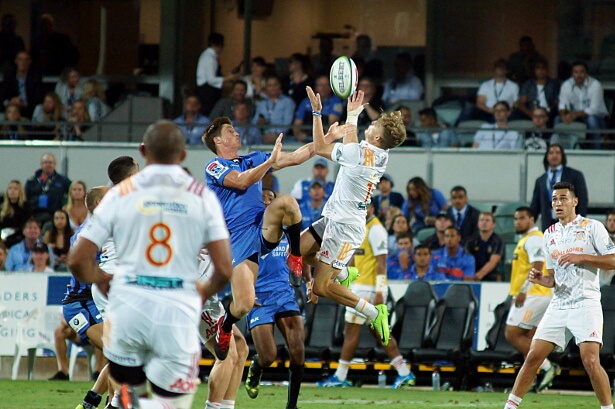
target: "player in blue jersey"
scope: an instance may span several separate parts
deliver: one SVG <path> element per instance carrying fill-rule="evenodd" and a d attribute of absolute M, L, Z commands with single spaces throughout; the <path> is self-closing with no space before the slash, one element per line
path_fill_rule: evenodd
<path fill-rule="evenodd" d="M 289 282 L 289 272 L 285 262 L 289 244 L 284 236 L 276 248 L 260 260 L 258 277 L 255 286 L 255 290 L 259 305 L 253 308 L 248 314 L 248 323 L 257 353 L 252 359 L 245 385 L 248 395 L 253 399 L 258 396 L 260 379 L 264 368 L 269 367 L 277 357 L 278 352 L 274 334 L 274 323 L 277 325 L 287 344 L 290 356 L 289 377 L 289 385 L 286 409 L 296 409 L 299 393 L 304 371 L 304 328 L 300 310 L 295 297 L 295 292 Z M 271 189 L 263 189 L 263 201 L 266 207 L 272 202 L 276 195 Z"/>
<path fill-rule="evenodd" d="M 241 147 L 241 136 L 235 131 L 229 118 L 221 117 L 214 120 L 202 137 L 204 144 L 218 156 L 206 164 L 205 175 L 208 187 L 215 192 L 221 203 L 230 237 L 233 260 L 233 273 L 231 279 L 233 300 L 228 306 L 218 328 L 215 350 L 218 359 L 225 359 L 232 334 L 232 325 L 248 313 L 254 305 L 255 299 L 254 283 L 258 273 L 258 263 L 259 257 L 271 251 L 278 245 L 283 233 L 283 226 L 287 226 L 290 248 L 287 263 L 292 273 L 298 277 L 302 275 L 302 260 L 300 252 L 300 240 L 302 216 L 297 202 L 291 195 L 283 195 L 275 199 L 266 209 L 262 201 L 262 178 L 271 171 L 303 163 L 314 155 L 313 143 L 307 144 L 290 153 L 281 152 L 282 144 L 282 133 L 278 138 L 270 154 L 257 151 L 241 156 L 238 152 Z M 326 138 L 330 141 L 343 137 L 347 127 L 339 127 L 335 124 L 330 129 Z"/>

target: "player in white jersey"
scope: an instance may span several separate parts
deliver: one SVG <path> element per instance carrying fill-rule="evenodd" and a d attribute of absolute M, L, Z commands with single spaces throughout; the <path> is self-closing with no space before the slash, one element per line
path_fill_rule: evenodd
<path fill-rule="evenodd" d="M 504 408 L 513 409 L 518 407 L 523 397 L 528 390 L 541 363 L 553 351 L 562 351 L 573 336 L 580 350 L 580 355 L 602 409 L 613 409 L 608 375 L 600 364 L 599 352 L 602 344 L 602 334 L 603 318 L 600 300 L 598 269 L 615 269 L 615 246 L 602 223 L 576 214 L 575 208 L 578 202 L 573 185 L 567 182 L 559 182 L 553 185 L 552 206 L 559 222 L 546 229 L 544 240 L 547 274 L 532 268 L 529 278 L 531 282 L 554 289 L 554 295 L 536 331 L 527 357 L 518 375 Z"/>
<path fill-rule="evenodd" d="M 315 265 L 313 291 L 315 295 L 326 297 L 346 306 L 353 308 L 367 317 L 378 332 L 384 345 L 387 345 L 389 337 L 388 316 L 386 305 L 382 304 L 375 306 L 354 294 L 348 287 L 355 277 L 349 277 L 345 267 L 365 236 L 366 207 L 371 201 L 371 196 L 386 168 L 388 160 L 388 150 L 403 143 L 406 137 L 406 132 L 399 112 L 384 113 L 365 130 L 365 140 L 359 143 L 356 126 L 358 116 L 364 108 L 362 90 L 355 93 L 348 101 L 348 113 L 347 124 L 353 125 L 353 131 L 346 134 L 343 139 L 343 143 L 329 143 L 325 140 L 320 111 L 322 107 L 320 96 L 307 87 L 313 111 L 313 135 L 316 154 L 339 163 L 341 167 L 337 176 L 334 189 L 322 213 L 324 217 L 320 219 L 301 234 L 301 252 L 306 262 Z M 333 282 L 336 277 L 343 285 Z"/>
<path fill-rule="evenodd" d="M 186 156 L 184 138 L 180 129 L 170 121 L 158 121 L 147 129 L 140 151 L 146 160 L 146 166 L 142 171 L 120 183 L 106 195 L 82 233 L 69 257 L 69 265 L 77 279 L 98 284 L 103 293 L 108 292 L 109 300 L 104 332 L 104 352 L 110 362 L 110 375 L 122 385 L 121 407 L 190 409 L 195 390 L 200 354 L 198 326 L 202 302 L 221 290 L 228 282 L 232 269 L 228 234 L 218 199 L 206 186 L 186 173 L 179 165 Z M 96 250 L 111 236 L 115 239 L 117 255 L 116 273 L 113 277 L 101 270 L 95 261 Z M 209 250 L 215 270 L 204 285 L 197 283 L 198 255 L 203 245 Z M 142 399 L 138 403 L 132 401 L 134 393 L 144 397 L 147 393 L 147 381 L 149 381 L 154 399 Z"/>

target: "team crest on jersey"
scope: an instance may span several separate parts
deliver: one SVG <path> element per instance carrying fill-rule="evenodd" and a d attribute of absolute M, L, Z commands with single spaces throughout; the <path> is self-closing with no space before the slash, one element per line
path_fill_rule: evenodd
<path fill-rule="evenodd" d="M 208 165 L 206 169 L 206 172 L 213 177 L 217 179 L 218 178 L 227 170 L 227 167 L 223 165 L 219 162 L 218 161 L 214 161 Z"/>
<path fill-rule="evenodd" d="M 585 233 L 584 231 L 580 231 L 576 233 L 575 240 L 578 241 L 584 241 L 585 239 Z"/>

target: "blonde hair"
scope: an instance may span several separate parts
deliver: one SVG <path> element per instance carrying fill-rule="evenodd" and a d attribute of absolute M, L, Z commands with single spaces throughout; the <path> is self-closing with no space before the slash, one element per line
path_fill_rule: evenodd
<path fill-rule="evenodd" d="M 402 119 L 402 115 L 400 111 L 392 111 L 394 112 L 383 113 L 377 121 L 378 124 L 382 126 L 382 142 L 380 147 L 384 149 L 390 149 L 400 145 L 406 140 L 406 129 Z"/>
<path fill-rule="evenodd" d="M 85 201 L 85 197 L 87 190 L 86 186 L 84 181 L 79 180 L 75 180 L 77 181 L 72 182 L 69 188 L 69 191 L 67 204 L 64 208 L 64 209 L 70 216 L 70 213 L 73 207 L 74 207 L 74 203 L 71 192 L 73 187 L 79 184 L 83 187 L 84 193 L 84 203 Z"/>
<path fill-rule="evenodd" d="M 0 220 L 4 220 L 5 218 L 14 216 L 15 212 L 13 205 L 9 199 L 8 194 L 8 188 L 4 194 L 4 200 L 1 212 L 0 213 Z M 19 195 L 17 203 L 17 207 L 22 207 L 26 201 L 26 197 L 25 192 L 23 186 L 20 181 L 16 180 L 11 180 L 8 185 L 14 184 L 18 186 L 19 190 Z"/>
<path fill-rule="evenodd" d="M 53 113 L 49 114 L 43 110 L 43 116 L 46 121 L 58 121 L 62 120 L 63 108 L 64 110 L 62 103 L 60 99 L 56 93 L 52 91 L 45 94 L 45 98 L 50 97 L 54 102 L 54 106 Z"/>
<path fill-rule="evenodd" d="M 96 97 L 104 101 L 105 99 L 105 95 L 104 90 L 101 84 L 97 80 L 93 79 L 88 79 L 90 80 L 86 81 L 83 87 L 83 96 L 86 101 L 91 98 Z"/>

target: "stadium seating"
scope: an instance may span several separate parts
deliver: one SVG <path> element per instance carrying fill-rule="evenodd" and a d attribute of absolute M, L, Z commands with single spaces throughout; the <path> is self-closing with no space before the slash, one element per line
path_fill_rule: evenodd
<path fill-rule="evenodd" d="M 496 220 L 495 232 L 499 235 L 509 232 L 513 232 L 515 231 L 513 223 L 514 223 L 514 216 L 515 210 L 519 207 L 524 206 L 528 206 L 528 204 L 524 202 L 510 202 L 498 205 L 494 213 Z"/>
<path fill-rule="evenodd" d="M 467 120 L 460 122 L 457 126 L 458 129 L 457 133 L 458 139 L 459 137 L 461 147 L 473 147 L 474 136 L 478 129 L 479 129 L 488 122 L 477 120 Z"/>
<path fill-rule="evenodd" d="M 306 360 L 314 360 L 327 361 L 330 357 L 330 348 L 335 345 L 339 345 L 339 340 L 336 339 L 339 332 L 339 328 L 338 317 L 343 307 L 333 301 L 321 297 L 317 304 L 308 304 L 306 307 L 306 335 L 305 352 Z"/>

